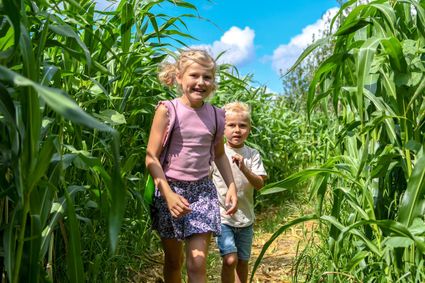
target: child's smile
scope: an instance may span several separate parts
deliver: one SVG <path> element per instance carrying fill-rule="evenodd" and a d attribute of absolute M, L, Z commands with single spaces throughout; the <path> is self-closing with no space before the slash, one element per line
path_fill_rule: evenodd
<path fill-rule="evenodd" d="M 187 105 L 196 108 L 202 106 L 203 102 L 210 94 L 214 89 L 214 74 L 212 70 L 201 65 L 197 63 L 192 63 L 194 64 L 189 65 L 183 73 L 177 76 L 177 82 L 181 85 L 183 102 Z"/>

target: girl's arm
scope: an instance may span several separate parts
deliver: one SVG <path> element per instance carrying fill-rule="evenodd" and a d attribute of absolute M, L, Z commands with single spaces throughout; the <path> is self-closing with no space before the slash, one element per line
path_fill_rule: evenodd
<path fill-rule="evenodd" d="M 215 158 L 214 162 L 225 182 L 228 187 L 228 189 L 225 200 L 226 214 L 230 215 L 235 213 L 237 210 L 237 191 L 230 165 L 224 149 L 224 143 L 222 139 L 220 142 L 215 145 Z"/>
<path fill-rule="evenodd" d="M 150 132 L 146 153 L 146 165 L 155 183 L 156 187 L 160 190 L 161 194 L 165 199 L 172 216 L 177 218 L 183 216 L 191 211 L 188 201 L 183 197 L 173 192 L 170 187 L 165 177 L 165 175 L 159 159 L 160 153 L 161 155 L 163 141 L 166 134 L 169 121 L 168 115 L 168 111 L 165 105 L 159 105 L 155 113 Z"/>

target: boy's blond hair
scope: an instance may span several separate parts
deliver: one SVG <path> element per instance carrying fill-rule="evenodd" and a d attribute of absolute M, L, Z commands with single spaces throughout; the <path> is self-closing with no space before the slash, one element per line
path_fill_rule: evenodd
<path fill-rule="evenodd" d="M 235 101 L 237 102 L 232 102 L 227 104 L 223 106 L 223 108 L 225 111 L 226 117 L 227 115 L 238 114 L 242 114 L 247 118 L 251 125 L 251 111 L 249 105 L 243 102 Z"/>

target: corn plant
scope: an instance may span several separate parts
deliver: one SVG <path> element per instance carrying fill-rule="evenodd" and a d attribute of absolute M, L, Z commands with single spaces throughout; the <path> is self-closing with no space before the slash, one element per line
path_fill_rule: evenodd
<path fill-rule="evenodd" d="M 1 272 L 9 282 L 34 282 L 50 280 L 78 282 L 103 280 L 108 276 L 100 272 L 111 255 L 121 252 L 117 237 L 121 229 L 137 221 L 137 238 L 146 239 L 148 217 L 140 199 L 140 187 L 147 134 L 156 101 L 171 96 L 155 81 L 156 66 L 166 55 L 174 43 L 180 43 L 179 37 L 190 36 L 177 28 L 183 16 L 173 17 L 152 12 L 155 6 L 168 1 L 122 1 L 108 11 L 97 11 L 94 2 L 87 0 L 46 0 L 5 0 L 0 3 L 0 190 Z M 189 9 L 196 9 L 193 5 L 184 1 L 169 1 Z M 132 212 L 125 210 L 127 200 L 137 205 L 131 205 Z M 135 210 L 139 219 L 128 219 L 127 214 L 134 215 Z M 107 230 L 109 237 L 103 236 Z"/>
<path fill-rule="evenodd" d="M 281 227 L 264 247 L 264 252 L 274 239 L 292 225 L 313 219 L 319 222 L 323 242 L 320 246 L 320 261 L 311 267 L 311 279 L 332 282 L 421 282 L 425 281 L 424 256 L 425 252 L 423 206 L 425 199 L 425 157 L 424 153 L 425 113 L 424 86 L 425 2 L 412 0 L 394 1 L 381 0 L 363 4 L 356 1 L 349 1 L 342 6 L 337 16 L 341 21 L 337 31 L 328 38 L 315 43 L 302 54 L 297 64 L 318 46 L 327 40 L 333 41 L 334 46 L 332 54 L 318 67 L 311 82 L 307 99 L 307 108 L 311 118 L 316 105 L 324 101 L 332 103 L 338 123 L 338 132 L 335 137 L 333 155 L 319 168 L 306 169 L 268 187 L 264 192 L 280 192 L 276 187 L 289 188 L 299 182 L 314 178 L 310 190 L 311 197 L 316 199 L 317 209 L 315 214 L 303 217 Z M 254 269 L 259 265 L 260 256 Z"/>

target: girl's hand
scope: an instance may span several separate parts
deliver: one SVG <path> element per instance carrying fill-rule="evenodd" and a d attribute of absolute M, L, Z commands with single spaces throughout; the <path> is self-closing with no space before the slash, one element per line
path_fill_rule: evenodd
<path fill-rule="evenodd" d="M 189 205 L 189 203 L 185 198 L 178 194 L 173 192 L 171 192 L 169 196 L 166 199 L 168 207 L 169 210 L 173 218 L 179 218 L 191 212 L 192 210 Z"/>
<path fill-rule="evenodd" d="M 243 173 L 246 168 L 244 161 L 244 157 L 242 155 L 236 154 L 232 156 L 232 162 L 236 164 L 241 171 L 242 171 Z"/>
<path fill-rule="evenodd" d="M 227 215 L 233 215 L 237 210 L 237 195 L 236 188 L 233 186 L 232 186 L 228 189 L 225 200 L 226 212 Z"/>

